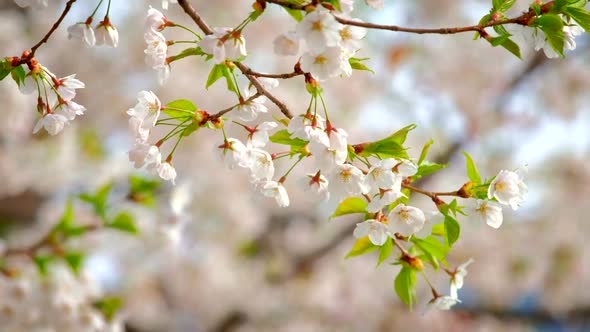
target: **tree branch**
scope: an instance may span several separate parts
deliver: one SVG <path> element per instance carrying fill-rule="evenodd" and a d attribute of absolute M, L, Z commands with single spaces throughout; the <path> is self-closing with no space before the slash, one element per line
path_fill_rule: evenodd
<path fill-rule="evenodd" d="M 58 19 L 53 25 L 52 27 L 39 42 L 32 47 L 30 52 L 29 59 L 33 58 L 36 51 L 40 46 L 48 41 L 50 37 L 53 33 L 59 26 L 65 17 L 66 17 L 72 6 L 77 0 L 69 0 L 66 4 L 66 5 L 62 13 Z"/>
<path fill-rule="evenodd" d="M 234 63 L 240 70 L 248 79 L 257 90 L 257 91 L 265 96 L 274 103 L 287 118 L 292 118 L 293 116 L 287 106 L 262 86 L 262 85 L 254 75 L 247 73 L 252 71 L 249 67 L 239 62 Z M 209 35 L 213 33 L 212 29 L 208 25 L 201 17 L 191 4 L 186 0 L 178 0 L 179 5 L 182 7 L 186 14 L 190 16 L 193 20 L 205 34 Z"/>

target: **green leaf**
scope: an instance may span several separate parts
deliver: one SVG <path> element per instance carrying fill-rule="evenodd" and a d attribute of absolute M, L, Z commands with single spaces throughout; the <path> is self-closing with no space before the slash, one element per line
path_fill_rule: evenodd
<path fill-rule="evenodd" d="M 552 48 L 562 57 L 564 57 L 564 52 L 563 54 L 565 40 L 563 30 L 563 22 L 558 15 L 550 14 L 546 14 L 538 17 L 537 22 L 538 25 L 545 34 L 547 40 Z"/>
<path fill-rule="evenodd" d="M 110 296 L 112 297 L 105 297 L 93 303 L 93 306 L 101 312 L 108 321 L 112 320 L 123 305 L 123 300 L 118 297 Z"/>
<path fill-rule="evenodd" d="M 466 152 L 464 151 L 463 153 L 466 159 L 466 166 L 467 174 L 470 180 L 476 184 L 480 184 L 481 182 L 481 178 L 474 162 L 470 155 Z"/>
<path fill-rule="evenodd" d="M 590 13 L 582 8 L 572 7 L 571 6 L 565 8 L 564 12 L 567 14 L 585 30 L 585 31 L 590 32 Z"/>
<path fill-rule="evenodd" d="M 367 236 L 356 240 L 356 241 L 351 250 L 344 258 L 348 258 L 362 255 L 370 252 L 375 250 L 380 247 L 375 245 L 374 245 Z"/>
<path fill-rule="evenodd" d="M 18 66 L 13 68 L 11 72 L 11 75 L 13 79 L 17 84 L 20 87 L 24 82 L 24 78 L 25 80 L 26 73 L 22 65 L 20 65 Z"/>
<path fill-rule="evenodd" d="M 431 263 L 435 269 L 438 269 L 438 261 L 445 261 L 446 256 L 450 248 L 439 241 L 439 240 L 432 236 L 429 236 L 424 239 L 420 239 L 415 237 L 412 237 L 411 241 L 424 253 L 426 257 Z"/>
<path fill-rule="evenodd" d="M 493 0 L 493 5 L 494 9 L 500 12 L 505 12 L 511 8 L 514 4 L 516 0 Z"/>
<path fill-rule="evenodd" d="M 402 146 L 406 139 L 409 132 L 417 127 L 413 124 L 403 128 L 391 135 L 385 138 L 365 145 L 363 149 L 359 154 L 360 156 L 367 157 L 374 155 L 383 158 L 391 158 L 408 159 L 406 149 Z"/>
<path fill-rule="evenodd" d="M 203 50 L 199 47 L 194 47 L 190 48 L 187 48 L 183 50 L 173 58 L 173 62 L 184 58 L 190 56 L 206 56 L 207 54 L 203 52 Z"/>
<path fill-rule="evenodd" d="M 502 44 L 507 40 L 509 39 L 510 35 L 502 35 L 500 36 L 491 38 L 490 42 L 493 47 L 494 47 L 498 46 Z"/>
<path fill-rule="evenodd" d="M 291 134 L 289 133 L 287 129 L 283 129 L 270 136 L 269 140 L 274 143 L 292 146 L 293 149 L 298 150 L 306 146 L 308 142 L 299 138 L 291 138 Z"/>
<path fill-rule="evenodd" d="M 379 252 L 379 256 L 377 266 L 378 266 L 388 258 L 389 258 L 393 250 L 393 243 L 391 238 L 388 238 L 386 242 L 380 247 Z"/>
<path fill-rule="evenodd" d="M 368 59 L 369 58 L 363 59 L 361 59 L 352 57 L 350 58 L 349 59 L 349 63 L 352 69 L 366 71 L 372 72 L 370 73 L 374 74 L 376 73 L 371 69 L 369 68 L 364 64 L 361 62 Z"/>
<path fill-rule="evenodd" d="M 55 256 L 47 255 L 36 255 L 33 259 L 35 264 L 37 267 L 39 273 L 43 276 L 47 276 L 48 272 L 49 265 L 55 258 Z"/>
<path fill-rule="evenodd" d="M 129 177 L 130 189 L 132 193 L 152 193 L 160 187 L 160 181 L 150 179 L 135 175 L 132 175 Z"/>
<path fill-rule="evenodd" d="M 493 26 L 494 31 L 495 31 L 501 36 L 505 36 L 510 37 L 511 35 L 506 29 L 503 25 L 497 25 Z"/>
<path fill-rule="evenodd" d="M 163 112 L 171 117 L 181 121 L 186 119 L 192 117 L 197 108 L 191 101 L 184 99 L 179 99 L 166 104 L 162 111 Z"/>
<path fill-rule="evenodd" d="M 8 74 L 10 74 L 13 68 L 10 61 L 11 60 L 6 58 L 1 61 L 0 62 L 0 81 L 4 79 Z"/>
<path fill-rule="evenodd" d="M 510 39 L 506 39 L 499 45 L 501 46 L 517 57 L 517 58 L 522 59 L 519 46 L 515 42 Z"/>
<path fill-rule="evenodd" d="M 121 212 L 109 223 L 105 226 L 107 227 L 115 229 L 135 235 L 139 233 L 137 228 L 131 215 L 125 212 Z"/>
<path fill-rule="evenodd" d="M 550 12 L 556 14 L 561 13 L 563 7 L 567 6 L 568 4 L 568 0 L 556 0 L 553 2 L 553 6 L 551 6 L 551 8 Z"/>
<path fill-rule="evenodd" d="M 87 227 L 75 225 L 74 219 L 74 215 L 73 204 L 72 200 L 68 200 L 64 213 L 60 221 L 55 227 L 52 232 L 55 234 L 58 233 L 62 234 L 65 238 L 69 238 L 79 236 L 83 234 L 88 230 Z"/>
<path fill-rule="evenodd" d="M 491 14 L 485 14 L 480 20 L 478 24 L 478 25 L 482 25 L 486 24 L 491 21 Z M 476 40 L 480 37 L 480 33 L 476 31 L 474 35 L 473 41 L 474 40 Z"/>
<path fill-rule="evenodd" d="M 210 73 L 206 82 L 206 90 L 218 80 L 224 76 L 223 68 L 226 68 L 226 65 L 222 63 L 223 64 L 218 64 L 214 65 Z"/>
<path fill-rule="evenodd" d="M 433 139 L 430 139 L 424 146 L 422 150 L 419 158 L 417 163 L 418 163 L 419 166 L 426 158 L 430 148 L 434 141 Z"/>
<path fill-rule="evenodd" d="M 304 12 L 300 10 L 291 9 L 286 7 L 283 7 L 289 14 L 290 15 L 298 22 L 302 20 L 304 16 Z M 304 1 L 294 0 L 287 0 L 288 3 L 300 5 L 304 3 Z"/>
<path fill-rule="evenodd" d="M 397 294 L 402 301 L 412 310 L 412 306 L 414 301 L 414 286 L 416 282 L 416 278 L 414 270 L 408 267 L 403 267 L 395 279 L 394 283 L 394 287 Z"/>
<path fill-rule="evenodd" d="M 448 215 L 445 215 L 444 223 L 445 235 L 445 239 L 447 246 L 451 247 L 458 239 L 460 235 L 460 225 L 458 221 L 454 218 Z"/>
<path fill-rule="evenodd" d="M 420 178 L 431 174 L 447 167 L 449 163 L 445 164 L 441 164 L 427 161 L 423 161 L 419 166 L 417 172 L 413 177 L 413 179 L 418 179 Z"/>
<path fill-rule="evenodd" d="M 95 213 L 99 216 L 104 219 L 106 218 L 107 202 L 108 196 L 110 191 L 112 187 L 112 182 L 99 188 L 97 192 L 93 195 L 86 193 L 80 195 L 79 198 L 84 201 L 91 204 L 93 206 Z"/>
<path fill-rule="evenodd" d="M 331 219 L 339 216 L 358 213 L 366 213 L 367 202 L 365 200 L 358 197 L 348 197 L 341 202 L 338 206 L 333 214 L 328 218 Z"/>
<path fill-rule="evenodd" d="M 84 261 L 85 257 L 83 253 L 71 251 L 66 253 L 65 252 L 64 259 L 70 268 L 75 274 L 79 274 L 80 271 L 83 266 Z"/>
<path fill-rule="evenodd" d="M 568 4 L 568 7 L 573 7 L 582 8 L 586 6 L 587 2 L 587 0 L 567 0 Z"/>
<path fill-rule="evenodd" d="M 193 121 L 182 131 L 181 136 L 185 137 L 190 135 L 194 132 L 200 128 L 197 124 Z"/>
<path fill-rule="evenodd" d="M 432 236 L 433 235 L 444 237 L 445 235 L 445 230 L 444 223 L 440 223 L 440 224 L 433 225 L 431 232 Z"/>
<path fill-rule="evenodd" d="M 332 5 L 333 5 L 336 10 L 342 12 L 341 5 L 339 0 L 323 0 L 322 2 L 331 4 Z"/>

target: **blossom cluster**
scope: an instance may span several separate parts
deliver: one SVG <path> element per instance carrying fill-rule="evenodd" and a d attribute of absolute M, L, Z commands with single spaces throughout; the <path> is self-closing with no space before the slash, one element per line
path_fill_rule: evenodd
<path fill-rule="evenodd" d="M 301 69 L 312 74 L 314 78 L 321 81 L 341 75 L 348 76 L 353 75 L 350 60 L 360 48 L 360 40 L 365 37 L 367 32 L 365 28 L 340 24 L 334 17 L 332 12 L 322 7 L 318 7 L 315 11 L 308 14 L 297 24 L 295 31 L 290 31 L 277 37 L 274 42 L 274 52 L 279 55 L 298 55 L 301 48 L 300 44 L 305 43 L 307 50 L 300 58 Z M 352 10 L 352 1 L 341 2 L 343 16 L 349 14 Z"/>
<path fill-rule="evenodd" d="M 168 78 L 170 73 L 170 67 L 167 60 L 168 44 L 166 39 L 162 32 L 166 26 L 172 25 L 161 12 L 151 7 L 148 11 L 145 27 L 144 38 L 147 46 L 144 52 L 145 54 L 145 63 L 158 72 L 158 79 L 160 84 L 163 85 Z"/>
<path fill-rule="evenodd" d="M 161 111 L 161 103 L 157 96 L 151 91 L 141 91 L 138 95 L 138 102 L 135 107 L 128 110 L 127 113 L 130 116 L 129 121 L 129 127 L 135 139 L 135 145 L 129 152 L 129 159 L 133 162 L 135 167 L 138 168 L 145 166 L 148 171 L 159 175 L 162 179 L 174 182 L 176 177 L 176 171 L 171 163 L 171 157 L 162 162 L 162 155 L 160 151 L 160 145 L 164 142 L 160 141 L 152 145 L 148 143 L 149 137 L 151 130 L 156 124 Z"/>
<path fill-rule="evenodd" d="M 57 135 L 67 124 L 78 116 L 84 114 L 86 108 L 72 100 L 76 95 L 76 90 L 85 87 L 84 83 L 77 79 L 75 74 L 59 78 L 45 67 L 37 63 L 33 58 L 30 68 L 30 72 L 26 74 L 19 87 L 21 92 L 25 94 L 30 94 L 37 93 L 37 110 L 42 116 L 38 121 L 33 130 L 33 133 L 37 133 L 42 127 L 51 135 Z"/>
<path fill-rule="evenodd" d="M 105 316 L 94 304 L 103 296 L 97 283 L 89 276 L 83 274 L 79 276 L 74 274 L 69 268 L 59 265 L 53 265 L 47 276 L 41 276 L 35 268 L 23 270 L 19 276 L 13 277 L 0 276 L 0 319 L 2 331 L 57 331 L 72 332 L 85 331 L 108 332 L 119 332 L 124 330 L 123 325 L 118 319 L 108 320 Z"/>

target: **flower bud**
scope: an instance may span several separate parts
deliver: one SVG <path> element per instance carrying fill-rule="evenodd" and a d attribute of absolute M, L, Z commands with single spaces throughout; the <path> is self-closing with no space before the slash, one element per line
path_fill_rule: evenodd
<path fill-rule="evenodd" d="M 419 271 L 423 270 L 424 266 L 422 260 L 416 257 L 405 254 L 399 259 L 401 260 L 409 265 L 414 269 Z"/>
<path fill-rule="evenodd" d="M 457 191 L 458 196 L 464 198 L 468 198 L 472 196 L 470 192 L 470 191 L 475 185 L 475 183 L 471 181 L 470 181 L 466 183 Z"/>
<path fill-rule="evenodd" d="M 224 127 L 224 123 L 222 118 L 220 117 L 218 117 L 211 121 L 214 127 L 218 129 L 220 129 Z"/>

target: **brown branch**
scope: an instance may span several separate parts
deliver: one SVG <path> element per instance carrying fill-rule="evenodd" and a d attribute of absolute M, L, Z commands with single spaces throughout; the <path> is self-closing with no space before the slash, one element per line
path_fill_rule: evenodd
<path fill-rule="evenodd" d="M 485 28 L 501 25 L 512 24 L 527 25 L 537 15 L 533 9 L 530 9 L 516 18 L 500 20 L 493 20 L 484 24 L 475 25 L 460 27 L 434 28 L 412 28 L 393 25 L 386 25 L 357 21 L 348 19 L 334 15 L 335 19 L 342 24 L 367 28 L 370 29 L 387 30 L 391 31 L 421 34 L 454 34 L 468 32 L 472 31 L 483 32 Z M 266 2 L 275 4 L 289 9 L 305 11 L 312 3 L 297 5 L 284 0 L 263 0 Z M 547 13 L 553 5 L 553 0 L 541 6 L 541 13 Z"/>
<path fill-rule="evenodd" d="M 275 104 L 286 117 L 292 118 L 293 116 L 287 106 L 267 90 L 261 84 L 254 75 L 247 73 L 252 71 L 249 67 L 239 62 L 234 63 L 240 70 L 248 79 L 257 90 L 260 93 L 264 95 Z M 213 33 L 213 32 L 206 22 L 205 22 L 191 4 L 186 0 L 178 0 L 179 5 L 182 7 L 186 14 L 192 18 L 193 20 L 205 34 L 209 35 Z"/>
<path fill-rule="evenodd" d="M 3 256 L 5 257 L 12 256 L 23 256 L 34 257 L 39 250 L 45 247 L 55 247 L 53 235 L 54 235 L 53 229 L 46 234 L 46 235 L 36 242 L 26 247 L 16 248 L 8 248 L 5 252 Z M 95 224 L 83 226 L 83 227 L 80 231 L 84 233 L 94 231 L 100 228 L 100 226 Z"/>
<path fill-rule="evenodd" d="M 386 25 L 364 22 L 351 20 L 336 16 L 334 16 L 337 21 L 342 24 L 367 28 L 370 29 L 385 30 L 421 34 L 454 34 L 473 31 L 482 32 L 485 28 L 499 25 L 512 24 L 516 24 L 527 25 L 528 20 L 535 16 L 534 12 L 527 12 L 518 17 L 510 19 L 493 21 L 484 24 L 461 27 L 439 28 L 411 28 L 392 25 Z"/>
<path fill-rule="evenodd" d="M 209 116 L 206 121 L 213 121 L 219 118 L 225 114 L 231 111 L 236 107 L 240 105 L 241 104 L 236 104 L 220 111 L 214 114 Z M 244 103 L 250 102 L 259 97 L 262 96 L 262 93 L 258 92 L 257 93 L 245 100 Z"/>
<path fill-rule="evenodd" d="M 287 79 L 295 77 L 300 75 L 304 75 L 305 73 L 301 71 L 302 72 L 296 72 L 296 71 L 289 73 L 275 74 L 271 74 L 256 72 L 252 70 L 250 70 L 244 74 L 251 75 L 257 77 L 273 78 L 280 79 Z"/>
<path fill-rule="evenodd" d="M 310 4 L 303 4 L 301 5 L 289 2 L 290 1 L 282 0 L 264 0 L 264 2 L 268 3 L 272 3 L 289 9 L 298 10 L 305 10 L 305 7 L 309 5 Z"/>
<path fill-rule="evenodd" d="M 39 42 L 32 47 L 28 58 L 31 59 L 33 58 L 36 51 L 40 46 L 48 41 L 50 37 L 53 33 L 59 26 L 65 17 L 66 17 L 72 6 L 77 0 L 69 0 L 66 4 L 66 5 L 62 13 L 56 22 L 54 23 L 52 27 Z"/>

